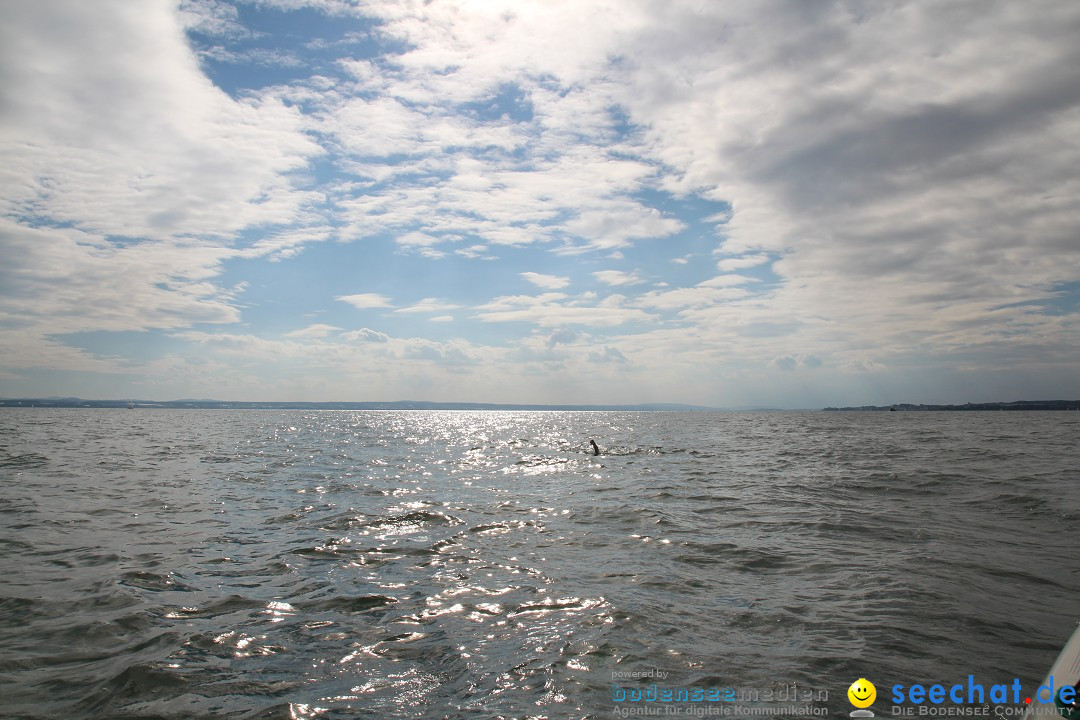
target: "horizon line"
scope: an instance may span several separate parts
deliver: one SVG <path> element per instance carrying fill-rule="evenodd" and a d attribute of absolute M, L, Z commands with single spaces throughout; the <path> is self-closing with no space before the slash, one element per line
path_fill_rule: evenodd
<path fill-rule="evenodd" d="M 324 400 L 222 400 L 211 398 L 181 398 L 168 400 L 100 398 L 93 399 L 70 396 L 47 396 L 43 397 L 0 397 L 0 406 L 11 407 L 13 403 L 29 403 L 54 406 L 121 407 L 132 405 L 145 408 L 208 405 L 221 407 L 232 406 L 298 408 L 355 409 L 501 409 L 572 410 L 576 409 L 613 410 L 671 410 L 702 411 L 758 410 L 779 410 L 796 409 L 759 406 L 718 407 L 675 402 L 621 403 L 554 403 L 518 402 L 440 401 L 407 399 L 390 401 Z M 818 410 L 822 408 L 803 408 Z"/>

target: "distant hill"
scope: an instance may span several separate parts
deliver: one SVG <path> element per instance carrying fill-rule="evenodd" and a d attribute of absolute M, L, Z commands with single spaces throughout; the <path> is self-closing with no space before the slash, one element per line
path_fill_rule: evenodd
<path fill-rule="evenodd" d="M 898 404 L 890 406 L 830 407 L 823 408 L 827 411 L 987 411 L 1055 411 L 1080 410 L 1080 400 L 1067 401 L 1063 400 L 1049 400 L 1047 401 L 1023 401 L 979 403 L 967 403 L 960 405 L 954 405 Z"/>
<path fill-rule="evenodd" d="M 533 410 L 592 411 L 711 411 L 717 409 L 703 406 L 665 403 L 626 405 L 553 405 L 529 404 L 451 403 L 420 401 L 374 402 L 257 402 L 223 401 L 204 399 L 191 399 L 167 401 L 87 400 L 76 398 L 43 398 L 0 399 L 0 407 L 98 408 L 128 408 L 207 409 L 299 410 L 495 410 L 524 411 Z"/>

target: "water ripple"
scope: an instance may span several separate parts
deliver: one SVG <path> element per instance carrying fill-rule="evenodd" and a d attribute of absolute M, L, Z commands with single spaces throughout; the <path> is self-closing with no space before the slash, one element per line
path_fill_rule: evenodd
<path fill-rule="evenodd" d="M 671 685 L 771 686 L 780 682 L 827 689 L 839 700 L 854 677 L 951 678 L 958 673 L 1038 681 L 1074 617 L 1080 574 L 1075 568 L 1076 428 L 1064 414 L 626 413 L 144 411 L 0 410 L 0 573 L 0 692 L 8 715 L 29 718 L 597 718 L 610 716 L 613 672 L 663 668 Z M 605 452 L 593 457 L 589 437 L 597 438 Z"/>

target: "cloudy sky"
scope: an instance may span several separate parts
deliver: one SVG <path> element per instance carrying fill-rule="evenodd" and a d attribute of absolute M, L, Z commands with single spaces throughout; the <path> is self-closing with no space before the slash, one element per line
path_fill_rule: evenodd
<path fill-rule="evenodd" d="M 721 406 L 817 407 L 833 404 L 1080 398 L 1080 3 L 1067 1 L 809 2 L 802 0 L 185 0 L 38 0 L 4 5 L 0 52 L 0 395 L 160 399 L 200 397 L 243 400 L 428 400 L 551 403 L 685 402 Z"/>

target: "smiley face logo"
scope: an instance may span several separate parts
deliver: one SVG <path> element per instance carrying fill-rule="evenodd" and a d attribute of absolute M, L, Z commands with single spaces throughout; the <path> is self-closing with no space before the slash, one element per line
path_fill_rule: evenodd
<path fill-rule="evenodd" d="M 848 690 L 848 697 L 851 704 L 857 708 L 866 708 L 873 704 L 876 697 L 876 688 L 871 682 L 864 678 L 860 678 L 851 684 Z"/>

